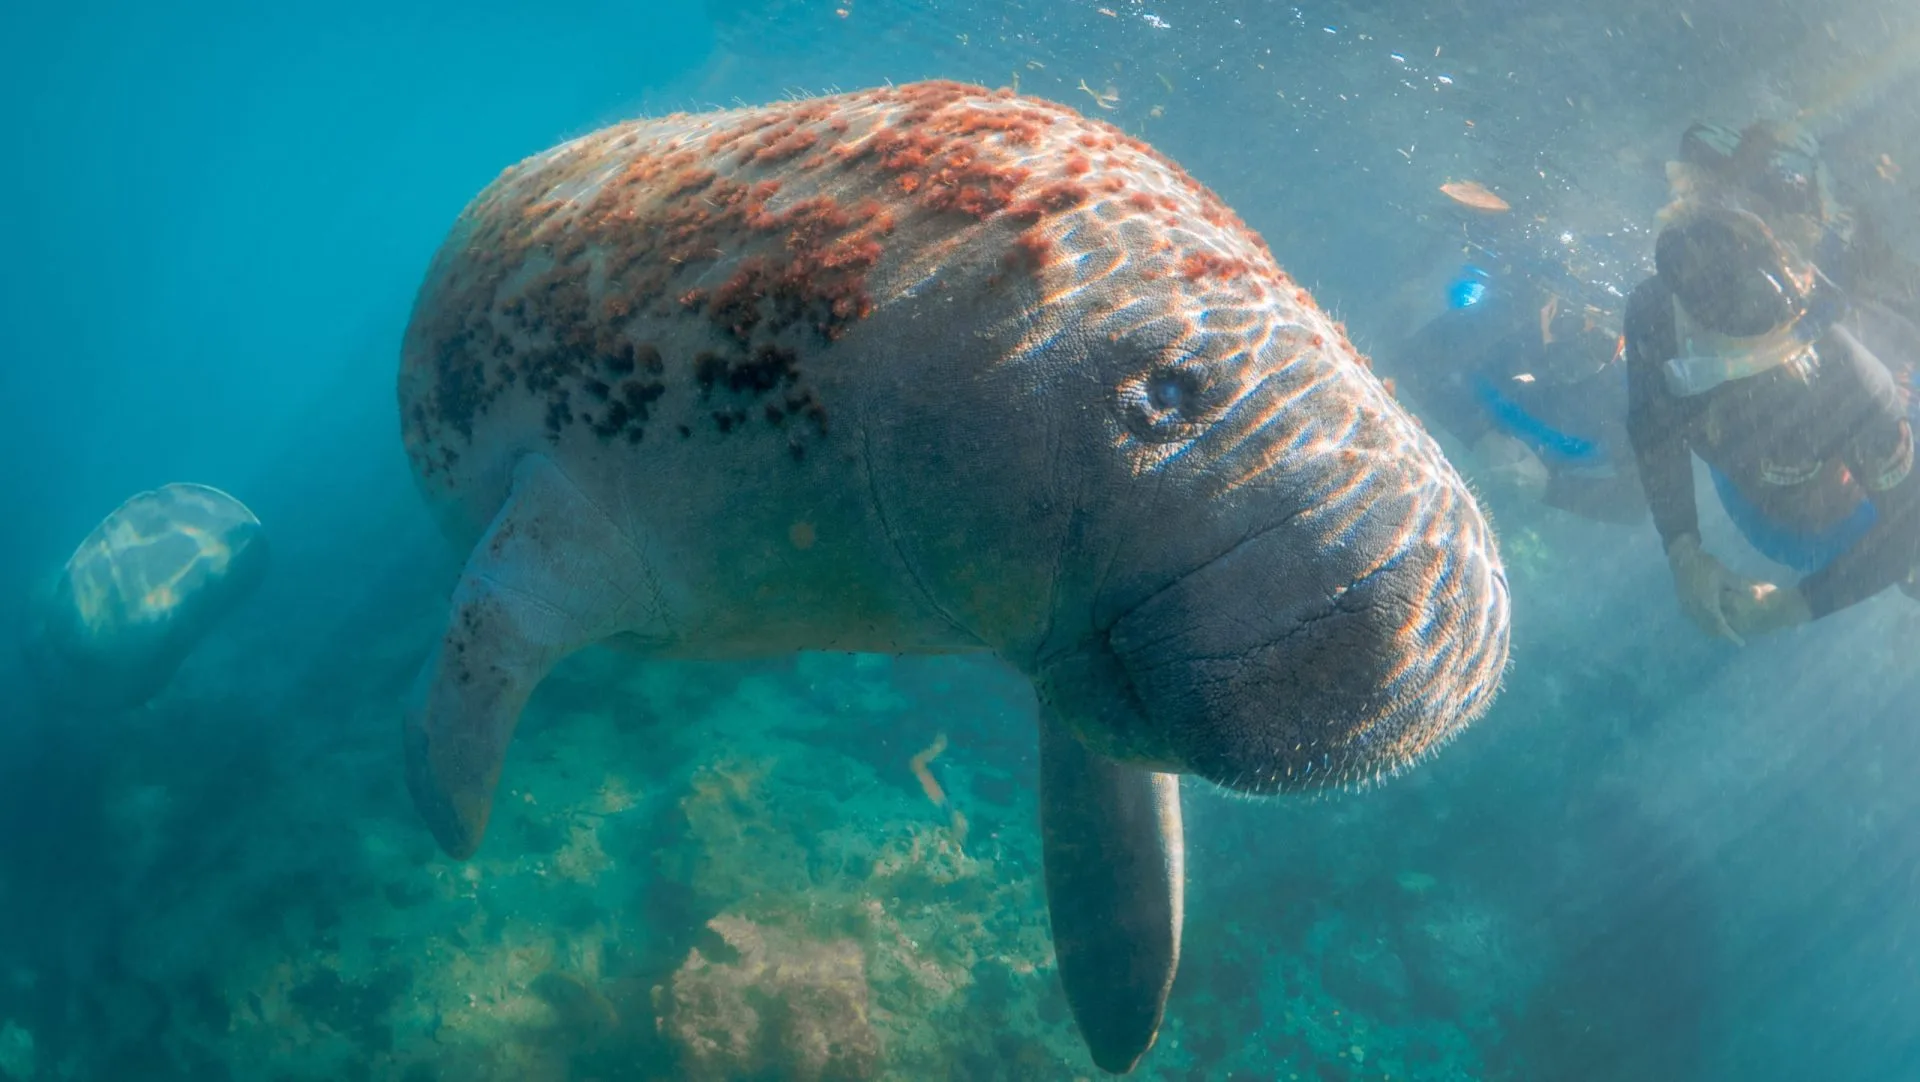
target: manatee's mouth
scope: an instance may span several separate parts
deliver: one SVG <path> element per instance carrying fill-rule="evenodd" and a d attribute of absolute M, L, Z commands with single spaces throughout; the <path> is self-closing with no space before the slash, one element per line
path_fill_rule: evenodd
<path fill-rule="evenodd" d="M 1205 733 L 1222 723 L 1219 717 L 1165 716 L 1154 708 L 1152 689 L 1141 684 L 1193 659 L 1173 657 L 1151 661 L 1142 655 L 1151 644 L 1152 606 L 1160 596 L 1180 587 L 1178 581 L 1126 608 L 1108 624 L 1043 665 L 1049 685 L 1082 707 L 1066 712 L 1070 727 L 1085 746 L 1110 758 L 1144 768 L 1192 776 L 1243 795 L 1274 795 L 1289 788 L 1286 771 L 1245 770 L 1207 753 Z M 1329 598 L 1322 610 L 1296 622 L 1266 648 L 1273 648 L 1316 622 L 1338 613 L 1338 598 Z M 1070 690 L 1096 679 L 1103 686 L 1093 695 L 1073 695 Z M 1101 704 L 1088 710 L 1087 703 Z"/>
<path fill-rule="evenodd" d="M 1428 653 L 1416 628 L 1427 622 L 1391 587 L 1401 553 L 1356 573 L 1319 581 L 1317 590 L 1261 596 L 1258 590 L 1237 595 L 1238 606 L 1202 616 L 1177 600 L 1182 590 L 1208 594 L 1205 578 L 1218 560 L 1177 583 L 1124 612 L 1097 640 L 1115 660 L 1116 693 L 1132 707 L 1141 734 L 1124 749 L 1238 794 L 1263 796 L 1336 787 L 1397 770 L 1413 760 L 1446 725 L 1437 718 L 1424 686 L 1432 677 L 1413 664 Z"/>
<path fill-rule="evenodd" d="M 1083 746 L 1096 753 L 1119 762 L 1160 772 L 1189 773 L 1163 729 L 1155 721 L 1123 658 L 1113 649 L 1111 624 L 1039 663 L 1041 693 Z"/>

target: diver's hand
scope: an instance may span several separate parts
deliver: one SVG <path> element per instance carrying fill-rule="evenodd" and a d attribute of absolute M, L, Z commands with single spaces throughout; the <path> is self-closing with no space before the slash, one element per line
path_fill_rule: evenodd
<path fill-rule="evenodd" d="M 1537 499 L 1543 495 L 1550 478 L 1549 471 L 1538 455 L 1519 440 L 1500 432 L 1488 432 L 1475 442 L 1473 451 L 1483 465 L 1490 481 L 1516 490 L 1528 498 Z"/>
<path fill-rule="evenodd" d="M 1740 636 L 1760 635 L 1782 630 L 1809 622 L 1812 618 L 1810 605 L 1802 591 L 1794 586 L 1781 586 L 1763 582 L 1748 584 L 1743 588 L 1730 591 L 1722 600 L 1722 611 L 1729 625 Z"/>
<path fill-rule="evenodd" d="M 1680 605 L 1688 617 L 1706 633 L 1743 645 L 1745 640 L 1729 619 L 1729 608 L 1738 609 L 1739 602 L 1733 599 L 1743 594 L 1750 595 L 1757 585 L 1735 574 L 1711 554 L 1702 550 L 1699 538 L 1689 534 L 1679 538 L 1668 548 L 1668 559 Z"/>

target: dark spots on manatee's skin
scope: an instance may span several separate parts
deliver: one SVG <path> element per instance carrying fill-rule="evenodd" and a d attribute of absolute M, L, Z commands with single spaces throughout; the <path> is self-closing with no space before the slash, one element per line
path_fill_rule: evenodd
<path fill-rule="evenodd" d="M 495 533 L 489 545 L 489 551 L 493 556 L 498 557 L 504 553 L 507 542 L 511 540 L 517 531 L 517 525 L 510 520 L 503 524 Z M 465 622 L 467 630 L 472 631 L 472 619 L 469 615 Z"/>
<path fill-rule="evenodd" d="M 726 360 L 718 354 L 709 351 L 698 354 L 694 359 L 694 372 L 696 383 L 701 389 L 703 397 L 709 394 L 715 385 L 721 381 L 726 369 Z"/>
<path fill-rule="evenodd" d="M 697 355 L 694 362 L 695 381 L 702 401 L 724 403 L 709 414 L 719 432 L 729 434 L 745 426 L 750 416 L 748 406 L 758 403 L 759 413 L 770 426 L 783 427 L 790 419 L 802 417 L 811 422 L 817 435 L 825 436 L 827 412 L 812 391 L 803 385 L 797 350 L 765 343 L 749 354 L 724 355 L 710 350 Z M 788 436 L 789 449 L 802 445 L 797 434 Z M 790 454 L 796 462 L 805 457 L 803 451 Z M 683 427 L 683 437 L 689 434 Z"/>
<path fill-rule="evenodd" d="M 467 642 L 476 637 L 478 622 L 472 609 L 468 608 L 463 612 L 458 633 L 448 633 L 442 641 L 451 648 L 455 658 L 455 680 L 461 685 L 471 685 L 473 676 L 470 660 L 466 658 Z"/>
<path fill-rule="evenodd" d="M 601 358 L 600 366 L 613 377 L 624 377 L 639 371 L 651 376 L 658 376 L 665 373 L 666 368 L 664 359 L 658 348 L 648 342 L 620 349 L 618 345 Z"/>
<path fill-rule="evenodd" d="M 629 444 L 639 444 L 645 436 L 645 425 L 650 419 L 654 404 L 666 394 L 665 382 L 634 379 L 622 382 L 618 387 L 608 388 L 603 396 L 607 405 L 599 417 L 591 422 L 594 432 L 603 439 L 609 440 L 623 435 Z"/>
<path fill-rule="evenodd" d="M 689 374 L 691 407 L 706 413 L 719 434 L 742 432 L 756 415 L 777 427 L 798 416 L 812 418 L 816 434 L 825 435 L 825 408 L 801 379 L 799 337 L 811 328 L 824 345 L 836 337 L 846 319 L 822 298 L 794 296 L 789 283 L 774 278 L 767 259 L 751 260 L 707 305 L 671 313 L 677 318 L 702 317 L 714 331 L 712 344 L 670 375 L 668 358 L 652 343 L 632 341 L 625 331 L 645 298 L 607 297 L 596 307 L 587 289 L 592 260 L 582 251 L 570 251 L 512 296 L 494 296 L 468 312 L 463 326 L 438 343 L 435 392 L 410 415 L 409 442 L 424 437 L 437 421 L 471 441 L 476 424 L 504 394 L 530 395 L 543 402 L 543 432 L 556 447 L 575 426 L 587 427 L 600 441 L 639 445 L 666 401 L 686 401 L 668 393 Z M 690 439 L 693 426 L 680 422 L 675 428 Z M 451 465 L 422 462 L 423 467 Z"/>
<path fill-rule="evenodd" d="M 564 390 L 560 390 L 557 394 L 550 398 L 546 418 L 546 427 L 550 441 L 556 444 L 567 427 L 574 423 L 575 417 L 570 404 L 570 395 Z"/>
<path fill-rule="evenodd" d="M 441 363 L 436 366 L 436 401 L 440 418 L 450 423 L 466 439 L 471 440 L 473 416 L 485 409 L 493 397 L 484 390 L 482 370 L 456 361 L 466 347 L 465 335 L 460 335 L 444 344 Z"/>
<path fill-rule="evenodd" d="M 570 429 L 583 425 L 602 441 L 640 445 L 671 389 L 667 359 L 654 344 L 628 342 L 611 330 L 590 325 L 560 334 L 555 343 L 494 350 L 492 381 L 481 390 L 480 366 L 443 365 L 439 401 L 471 406 L 457 428 L 470 439 L 472 423 L 508 391 L 536 394 L 544 399 L 543 432 L 556 447 Z M 825 407 L 803 381 L 798 349 L 776 342 L 761 342 L 750 347 L 729 340 L 695 355 L 689 368 L 695 400 L 704 405 L 714 430 L 723 435 L 744 431 L 756 415 L 775 428 L 804 417 L 818 436 L 826 435 Z M 409 417 L 415 430 L 424 430 L 433 419 L 420 402 Z M 497 311 L 514 314 L 533 322 L 527 305 L 508 302 Z M 692 437 L 692 426 L 679 422 L 675 427 L 683 439 Z M 791 451 L 796 436 L 788 438 L 790 457 L 797 462 L 805 455 Z M 544 330 L 560 326 L 543 319 L 537 324 Z M 452 467 L 451 450 L 447 450 L 443 467 Z"/>
<path fill-rule="evenodd" d="M 703 399 L 709 398 L 716 388 L 755 398 L 778 388 L 795 386 L 800 377 L 797 351 L 772 344 L 764 344 L 751 353 L 726 356 L 710 351 L 699 354 L 695 359 L 695 378 Z"/>
<path fill-rule="evenodd" d="M 442 365 L 438 372 L 437 401 L 460 406 L 460 417 L 453 427 L 470 440 L 474 419 L 485 413 L 503 394 L 516 389 L 542 396 L 545 400 L 544 431 L 554 445 L 576 424 L 586 425 L 603 440 L 623 439 L 630 444 L 639 444 L 667 389 L 666 362 L 658 348 L 649 343 L 634 344 L 603 328 L 584 323 L 556 336 L 553 344 L 526 345 L 516 350 L 502 333 L 493 348 L 492 382 L 482 386 L 482 367 L 471 365 Z M 530 317 L 528 307 L 518 299 L 501 305 L 498 311 L 528 318 L 527 327 L 549 327 L 551 320 Z M 424 431 L 433 419 L 421 402 L 407 415 L 414 431 Z M 456 458 L 450 449 L 442 451 L 440 466 L 450 470 Z M 466 348 L 470 336 L 460 336 L 445 347 L 453 351 Z"/>

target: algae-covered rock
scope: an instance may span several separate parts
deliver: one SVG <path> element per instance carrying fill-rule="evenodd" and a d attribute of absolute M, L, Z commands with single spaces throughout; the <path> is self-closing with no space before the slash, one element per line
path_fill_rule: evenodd
<path fill-rule="evenodd" d="M 864 949 L 852 939 L 812 939 L 768 928 L 738 916 L 722 915 L 707 922 L 715 937 L 705 949 L 694 947 L 667 986 L 658 991 L 659 1026 L 679 1054 L 684 1078 L 714 1080 L 774 1076 L 799 1082 L 867 1079 L 876 1076 L 881 1054 L 880 1039 L 869 1018 L 869 992 Z"/>
<path fill-rule="evenodd" d="M 68 559 L 57 579 L 35 600 L 26 648 L 28 664 L 45 692 L 56 702 L 96 709 L 123 709 L 141 704 L 160 692 L 205 634 L 254 589 L 265 574 L 268 552 L 264 531 L 254 513 L 230 495 L 205 485 L 177 483 L 134 495 L 100 522 Z"/>
<path fill-rule="evenodd" d="M 755 718 L 776 719 L 769 704 L 747 695 L 716 714 L 739 712 L 724 748 L 690 767 L 674 804 L 672 846 L 652 854 L 658 873 L 687 890 L 697 908 L 722 914 L 656 994 L 657 1025 L 696 1077 L 842 1077 L 810 1074 L 823 1060 L 797 1037 L 768 1028 L 767 1004 L 793 1002 L 792 971 L 780 958 L 805 959 L 815 982 L 829 972 L 847 988 L 834 994 L 861 1003 L 861 1030 L 876 1036 L 868 1078 L 882 1079 L 1001 1077 L 972 1060 L 1013 1056 L 1052 1072 L 1070 1072 L 1085 1058 L 1064 1016 L 1043 1020 L 1039 1004 L 1058 994 L 1034 857 L 1011 854 L 994 838 L 974 838 L 981 852 L 971 854 L 946 810 L 930 802 L 903 755 L 892 785 L 870 766 L 821 747 L 797 744 L 756 728 Z M 984 1027 L 997 1034 L 990 1052 L 955 1036 Z M 846 1048 L 866 1048 L 866 1041 L 842 1036 Z"/>

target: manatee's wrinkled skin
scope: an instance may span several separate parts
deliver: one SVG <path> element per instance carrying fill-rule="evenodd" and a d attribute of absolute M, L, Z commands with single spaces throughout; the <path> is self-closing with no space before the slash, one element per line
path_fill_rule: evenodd
<path fill-rule="evenodd" d="M 417 805 L 446 851 L 464 858 L 479 845 L 511 732 L 531 690 L 564 654 L 608 638 L 657 657 L 739 658 L 802 650 L 992 652 L 1031 677 L 1041 702 L 1042 820 L 1050 910 L 1062 979 L 1096 1064 L 1127 1072 L 1152 1043 L 1178 959 L 1184 868 L 1176 774 L 1255 794 L 1365 781 L 1412 764 L 1487 709 L 1507 658 L 1507 584 L 1487 523 L 1442 454 L 1266 249 L 1216 198 L 1147 147 L 1059 105 L 937 82 L 715 114 L 636 121 L 590 134 L 510 168 L 466 209 L 427 275 L 404 346 L 399 392 L 405 441 L 422 488 L 470 558 L 405 718 L 408 777 Z"/>
<path fill-rule="evenodd" d="M 91 531 L 47 589 L 33 599 L 25 656 L 42 694 L 58 705 L 96 710 L 128 709 L 142 704 L 164 689 L 181 663 L 212 628 L 256 588 L 267 570 L 269 550 L 261 523 L 247 507 L 225 492 L 204 485 L 176 483 L 132 496 Z"/>

